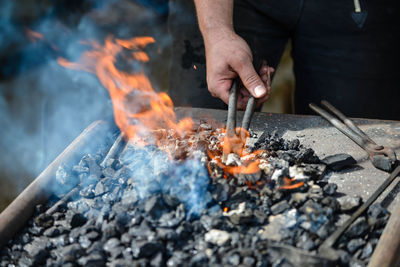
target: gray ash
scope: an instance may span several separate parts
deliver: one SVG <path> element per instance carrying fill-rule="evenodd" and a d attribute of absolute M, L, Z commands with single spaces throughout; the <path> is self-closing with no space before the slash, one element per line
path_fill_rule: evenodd
<path fill-rule="evenodd" d="M 218 142 L 214 135 L 204 138 L 204 131 L 213 131 L 203 124 L 199 128 L 203 134 L 195 132 L 185 140 L 167 142 L 165 146 L 174 146 L 173 162 L 170 155 L 155 147 L 138 148 L 130 145 L 118 157 L 102 163 L 102 155 L 87 155 L 74 167 L 63 166 L 57 177 L 60 183 L 69 185 L 68 179 L 79 179 L 80 188 L 70 201 L 58 207 L 50 214 L 45 212 L 66 192 L 58 192 L 45 206 L 38 206 L 33 217 L 22 231 L 0 252 L 0 266 L 229 266 L 233 265 L 250 266 L 295 266 L 299 264 L 298 259 L 289 258 L 273 249 L 269 249 L 271 242 L 283 244 L 316 254 L 319 246 L 335 229 L 340 216 L 347 216 L 362 203 L 362 199 L 349 197 L 339 202 L 336 185 L 321 179 L 326 171 L 313 150 L 303 147 L 298 140 L 287 141 L 274 135 L 263 135 L 253 148 L 266 150 L 260 154 L 260 173 L 248 175 L 225 175 L 218 164 L 210 164 L 211 178 L 206 170 L 208 162 L 204 145 L 192 150 L 186 141 L 190 140 L 214 148 Z M 373 204 L 365 215 L 360 217 L 337 242 L 336 247 L 341 256 L 337 266 L 366 266 L 389 217 L 388 211 L 378 204 Z M 291 186 L 302 182 L 300 188 Z M 236 161 L 246 161 L 240 158 Z"/>

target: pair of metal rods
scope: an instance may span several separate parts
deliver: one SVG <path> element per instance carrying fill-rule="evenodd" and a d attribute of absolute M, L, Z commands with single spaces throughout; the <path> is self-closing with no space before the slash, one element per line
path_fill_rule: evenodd
<path fill-rule="evenodd" d="M 227 123 L 226 129 L 228 137 L 233 137 L 237 135 L 236 130 L 237 103 L 237 98 L 239 83 L 238 79 L 235 79 L 232 84 L 230 91 L 228 106 L 228 110 Z M 238 134 L 239 137 L 244 138 L 246 137 L 246 133 L 249 129 L 251 121 L 255 108 L 256 101 L 255 97 L 251 95 L 248 100 L 247 104 L 243 118 L 240 132 Z M 260 66 L 267 66 L 267 87 L 270 86 L 270 74 L 268 66 L 266 61 L 264 60 Z"/>

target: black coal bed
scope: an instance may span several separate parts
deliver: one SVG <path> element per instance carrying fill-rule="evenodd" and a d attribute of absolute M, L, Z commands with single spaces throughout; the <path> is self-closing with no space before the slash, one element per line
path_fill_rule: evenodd
<path fill-rule="evenodd" d="M 334 172 L 309 148 L 296 139 L 286 140 L 274 134 L 266 133 L 258 137 L 258 141 L 248 149 L 253 150 L 261 149 L 265 151 L 256 155 L 260 170 L 255 173 L 241 173 L 227 174 L 215 159 L 211 159 L 207 150 L 217 149 L 220 130 L 203 123 L 196 126 L 195 131 L 184 139 L 176 140 L 173 133 L 167 132 L 174 144 L 171 154 L 155 146 L 139 146 L 129 143 L 117 156 L 104 160 L 105 154 L 86 154 L 75 166 L 61 165 L 57 172 L 56 179 L 60 186 L 47 204 L 37 206 L 33 217 L 19 234 L 1 251 L 0 266 L 229 266 L 304 266 L 308 263 L 317 266 L 332 264 L 339 266 L 366 266 L 389 217 L 389 212 L 378 203 L 373 204 L 364 215 L 356 220 L 334 246 L 339 256 L 338 261 L 334 263 L 327 261 L 306 261 L 307 253 L 318 258 L 318 247 L 337 227 L 342 214 L 351 214 L 363 201 L 362 197 L 345 196 L 337 191 L 337 185 L 330 182 L 328 173 Z M 77 182 L 79 187 L 61 206 L 57 201 L 70 191 Z M 231 167 L 243 164 L 253 159 L 231 157 Z"/>

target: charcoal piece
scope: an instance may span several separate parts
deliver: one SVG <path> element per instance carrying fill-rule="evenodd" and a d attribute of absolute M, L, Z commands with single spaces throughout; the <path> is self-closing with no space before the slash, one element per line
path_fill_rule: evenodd
<path fill-rule="evenodd" d="M 83 215 L 79 213 L 75 213 L 69 220 L 69 225 L 73 228 L 79 227 L 83 225 L 87 222 L 87 218 Z"/>
<path fill-rule="evenodd" d="M 162 214 L 167 211 L 167 208 L 164 203 L 160 195 L 155 195 L 146 200 L 145 204 L 144 209 L 145 212 L 150 215 L 154 218 L 158 218 L 161 217 Z"/>
<path fill-rule="evenodd" d="M 132 256 L 136 258 L 149 257 L 153 255 L 162 249 L 162 247 L 161 243 L 155 241 L 139 240 L 133 240 L 131 245 L 132 251 Z"/>
<path fill-rule="evenodd" d="M 128 214 L 124 213 L 119 213 L 115 216 L 114 220 L 120 231 L 121 232 L 123 231 L 131 220 L 131 218 Z"/>
<path fill-rule="evenodd" d="M 90 185 L 81 189 L 79 193 L 80 195 L 81 196 L 85 198 L 92 199 L 95 197 L 94 189 L 94 185 Z"/>
<path fill-rule="evenodd" d="M 296 159 L 296 163 L 305 163 L 316 164 L 320 163 L 320 159 L 315 154 L 314 150 L 310 148 L 305 148 L 307 149 L 302 149 L 296 153 L 295 157 Z"/>
<path fill-rule="evenodd" d="M 240 262 L 240 255 L 236 253 L 233 253 L 235 254 L 225 256 L 223 260 L 226 263 L 232 266 L 238 266 Z"/>
<path fill-rule="evenodd" d="M 41 238 L 39 239 L 34 239 L 33 242 L 29 243 L 28 244 L 24 246 L 24 250 L 28 253 L 28 257 L 32 258 L 33 263 L 37 265 L 44 264 L 45 261 L 49 253 L 47 249 L 47 245 L 48 239 L 46 238 Z"/>
<path fill-rule="evenodd" d="M 171 209 L 175 209 L 180 203 L 179 199 L 173 196 L 167 194 L 163 194 L 163 202 Z"/>
<path fill-rule="evenodd" d="M 382 207 L 380 203 L 374 203 L 369 207 L 367 212 L 368 216 L 368 223 L 370 226 L 374 226 L 378 228 L 381 227 L 383 227 L 386 223 L 388 219 L 389 215 L 388 211 L 383 207 Z"/>
<path fill-rule="evenodd" d="M 338 199 L 338 200 L 340 204 L 340 209 L 341 207 L 342 212 L 351 212 L 358 208 L 361 205 L 362 201 L 361 197 L 359 196 L 352 197 L 350 196 L 346 196 L 344 197 Z"/>
<path fill-rule="evenodd" d="M 231 239 L 231 237 L 229 233 L 225 231 L 216 229 L 212 229 L 206 233 L 204 237 L 206 242 L 208 242 L 219 246 L 223 246 L 226 243 Z"/>
<path fill-rule="evenodd" d="M 183 252 L 181 251 L 174 251 L 172 255 L 168 260 L 167 262 L 167 266 L 184 266 L 187 261 L 188 256 Z"/>
<path fill-rule="evenodd" d="M 254 265 L 256 261 L 253 257 L 247 256 L 245 257 L 244 257 L 242 261 L 242 265 L 247 266 L 254 266 Z"/>
<path fill-rule="evenodd" d="M 208 259 L 207 255 L 205 253 L 199 252 L 190 259 L 189 266 L 207 266 L 209 260 Z"/>
<path fill-rule="evenodd" d="M 212 190 L 212 195 L 213 199 L 217 202 L 225 202 L 229 197 L 230 186 L 226 183 L 222 184 L 223 183 L 216 183 Z"/>
<path fill-rule="evenodd" d="M 310 188 L 308 193 L 310 198 L 318 202 L 320 200 L 323 198 L 323 191 L 321 187 L 319 185 L 313 184 Z"/>
<path fill-rule="evenodd" d="M 133 264 L 132 260 L 127 259 L 124 257 L 125 258 L 114 259 L 106 264 L 108 265 L 106 266 L 113 267 L 117 267 L 134 266 L 141 266 L 138 264 Z"/>
<path fill-rule="evenodd" d="M 340 171 L 347 167 L 348 167 L 357 163 L 357 162 L 351 155 L 342 153 L 341 154 L 337 154 L 328 156 L 321 160 L 322 162 L 328 166 L 328 168 L 332 169 L 334 171 Z"/>
<path fill-rule="evenodd" d="M 363 239 L 359 238 L 355 239 L 353 239 L 348 242 L 346 246 L 347 250 L 351 253 L 353 253 L 359 248 L 365 244 L 365 241 Z"/>
<path fill-rule="evenodd" d="M 306 193 L 293 193 L 292 192 L 290 202 L 289 200 L 290 205 L 294 205 L 298 207 L 299 206 L 305 202 L 308 198 L 308 194 Z"/>
<path fill-rule="evenodd" d="M 96 196 L 100 196 L 110 191 L 112 186 L 113 186 L 113 182 L 112 178 L 106 177 L 98 182 L 95 188 L 94 192 Z"/>
<path fill-rule="evenodd" d="M 121 202 L 123 206 L 125 206 L 128 210 L 133 208 L 137 202 L 138 200 L 138 195 L 136 191 L 134 190 L 125 190 L 123 194 Z"/>
<path fill-rule="evenodd" d="M 373 247 L 371 243 L 369 241 L 364 247 L 362 251 L 362 253 L 360 257 L 361 260 L 364 260 L 370 257 L 371 257 L 373 251 Z"/>
<path fill-rule="evenodd" d="M 259 210 L 254 210 L 253 212 L 254 218 L 254 222 L 257 224 L 262 225 L 267 221 L 268 215 L 265 211 Z"/>
<path fill-rule="evenodd" d="M 283 200 L 277 203 L 272 206 L 271 207 L 271 211 L 273 215 L 277 215 L 277 214 L 281 213 L 290 208 L 290 206 L 287 201 L 288 200 Z"/>
<path fill-rule="evenodd" d="M 110 167 L 108 167 L 102 170 L 102 172 L 103 176 L 106 177 L 113 177 L 117 176 L 119 179 L 120 177 L 120 169 L 118 174 L 118 176 L 116 175 L 116 171 L 112 168 Z"/>
<path fill-rule="evenodd" d="M 297 239 L 296 246 L 297 247 L 304 250 L 309 251 L 313 250 L 316 246 L 315 242 L 312 239 L 307 233 L 304 233 Z"/>
<path fill-rule="evenodd" d="M 332 197 L 324 197 L 321 202 L 321 204 L 325 206 L 330 208 L 332 210 L 332 214 L 333 213 L 337 212 L 340 208 L 340 205 L 336 198 Z M 327 212 L 326 212 L 327 214 L 329 213 Z"/>
<path fill-rule="evenodd" d="M 90 247 L 92 243 L 88 236 L 86 235 L 81 235 L 80 237 L 79 235 L 78 241 L 81 247 L 85 249 L 86 249 Z"/>
<path fill-rule="evenodd" d="M 115 237 L 119 235 L 118 227 L 114 221 L 106 222 L 105 220 L 102 225 L 101 231 L 104 238 L 109 239 L 113 237 Z"/>
<path fill-rule="evenodd" d="M 202 217 L 201 215 L 200 222 L 205 230 L 208 231 L 212 228 L 212 223 L 213 219 L 212 217 L 207 215 L 203 215 Z"/>
<path fill-rule="evenodd" d="M 128 232 L 131 235 L 138 238 L 147 238 L 155 235 L 151 228 L 146 220 L 143 220 L 140 224 L 139 226 L 130 227 Z"/>
<path fill-rule="evenodd" d="M 238 166 L 242 165 L 242 163 L 240 157 L 235 153 L 229 153 L 227 156 L 227 158 L 225 164 L 228 166 Z"/>
<path fill-rule="evenodd" d="M 157 228 L 157 235 L 161 240 L 168 241 L 177 241 L 178 239 L 178 235 L 175 231 L 175 230 L 167 228 Z"/>
<path fill-rule="evenodd" d="M 159 221 L 159 226 L 164 227 L 174 228 L 177 227 L 184 218 L 183 216 L 176 216 L 176 212 L 174 211 L 172 211 L 168 213 L 165 213 L 159 218 L 158 223 Z"/>
<path fill-rule="evenodd" d="M 106 267 L 105 258 L 103 254 L 99 252 L 95 252 L 83 257 L 79 258 L 79 260 L 77 261 L 80 266 L 97 267 Z"/>
<path fill-rule="evenodd" d="M 121 243 L 119 239 L 117 238 L 112 238 L 108 240 L 107 240 L 104 245 L 103 248 L 107 253 L 111 255 L 112 258 L 117 258 L 121 253 L 122 255 Z"/>
<path fill-rule="evenodd" d="M 47 237 L 56 237 L 64 233 L 65 233 L 66 229 L 64 227 L 60 226 L 54 226 L 47 229 L 43 232 L 43 235 Z"/>
<path fill-rule="evenodd" d="M 85 253 L 83 249 L 82 249 L 80 245 L 75 243 L 76 244 L 73 244 L 63 247 L 60 252 L 62 259 L 63 263 L 71 262 L 75 262 Z"/>
<path fill-rule="evenodd" d="M 337 190 L 338 186 L 336 184 L 332 183 L 328 183 L 328 184 L 324 186 L 323 190 L 326 195 L 331 196 L 335 194 Z"/>
<path fill-rule="evenodd" d="M 150 266 L 158 267 L 159 266 L 163 266 L 164 262 L 164 260 L 163 253 L 159 252 L 154 256 L 153 257 L 150 262 Z"/>
<path fill-rule="evenodd" d="M 52 215 L 45 213 L 43 213 L 39 215 L 35 218 L 35 224 L 39 227 L 48 228 L 52 226 L 53 226 L 54 222 L 54 217 L 53 219 Z"/>
<path fill-rule="evenodd" d="M 345 233 L 347 234 L 345 235 L 351 238 L 361 237 L 367 230 L 368 232 L 369 227 L 368 223 L 366 221 L 365 217 L 359 217 L 349 228 Z"/>
<path fill-rule="evenodd" d="M 254 222 L 253 221 L 253 212 L 250 210 L 245 210 L 239 213 L 234 213 L 231 215 L 229 215 L 229 218 L 232 223 L 236 225 L 246 224 Z"/>
<path fill-rule="evenodd" d="M 366 267 L 365 263 L 359 260 L 352 258 L 351 258 L 348 266 L 351 267 Z"/>

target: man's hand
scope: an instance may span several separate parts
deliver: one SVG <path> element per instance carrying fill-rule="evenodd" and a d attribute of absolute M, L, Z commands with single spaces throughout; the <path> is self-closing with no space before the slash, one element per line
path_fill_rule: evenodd
<path fill-rule="evenodd" d="M 245 109 L 250 94 L 257 98 L 258 106 L 269 98 L 270 91 L 270 84 L 267 84 L 267 78 L 268 66 L 262 66 L 258 74 L 253 66 L 253 58 L 250 48 L 244 40 L 233 32 L 228 31 L 222 32 L 207 39 L 205 43 L 206 50 L 207 70 L 207 80 L 208 88 L 212 95 L 221 99 L 226 103 L 228 103 L 230 88 L 234 79 L 238 76 L 242 82 L 244 87 L 240 88 L 238 96 L 238 109 Z M 273 68 L 269 68 L 270 73 L 273 72 Z"/>
<path fill-rule="evenodd" d="M 230 86 L 231 87 L 234 78 L 235 79 L 238 75 L 245 88 L 241 88 L 238 95 L 238 109 L 244 109 L 250 94 L 259 99 L 258 106 L 268 98 L 270 91 L 270 87 L 267 83 L 267 75 L 268 67 L 262 66 L 258 74 L 253 66 L 253 60 L 252 53 L 247 43 L 239 36 L 234 32 L 232 19 L 233 13 L 233 0 L 194 0 L 196 7 L 200 29 L 202 33 L 206 49 L 207 75 L 207 81 L 209 90 L 213 96 L 218 97 L 228 104 Z M 269 68 L 269 72 L 273 72 L 273 68 Z"/>

